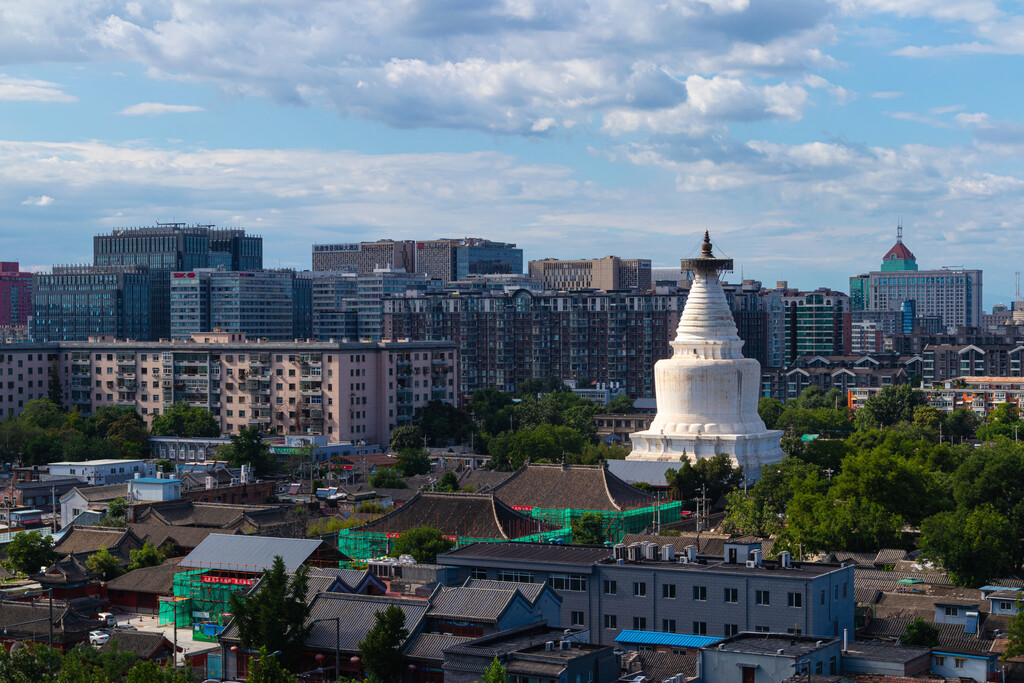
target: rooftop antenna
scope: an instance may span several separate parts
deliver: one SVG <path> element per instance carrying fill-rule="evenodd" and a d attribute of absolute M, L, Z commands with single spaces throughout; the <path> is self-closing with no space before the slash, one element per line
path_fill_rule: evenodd
<path fill-rule="evenodd" d="M 1021 279 L 1021 271 L 1015 271 L 1015 301 L 1021 301 L 1021 285 L 1020 287 Z"/>
<path fill-rule="evenodd" d="M 897 234 L 897 242 L 902 244 L 902 222 L 901 217 L 898 219 Z"/>

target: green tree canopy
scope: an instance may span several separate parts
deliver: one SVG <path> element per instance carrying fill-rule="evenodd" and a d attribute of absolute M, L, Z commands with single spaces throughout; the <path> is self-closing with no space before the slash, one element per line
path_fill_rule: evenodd
<path fill-rule="evenodd" d="M 108 581 L 124 573 L 124 571 L 119 559 L 110 553 L 107 547 L 101 547 L 100 549 L 87 557 L 85 563 L 86 567 L 92 572 L 101 576 L 104 581 Z"/>
<path fill-rule="evenodd" d="M 1018 600 L 1016 603 L 1016 612 L 1009 620 L 1007 626 L 1007 637 L 1008 641 L 1007 646 L 1000 658 L 1004 661 L 1024 655 L 1024 602 Z"/>
<path fill-rule="evenodd" d="M 43 535 L 42 531 L 27 531 L 16 534 L 6 548 L 8 559 L 14 569 L 24 574 L 32 574 L 37 573 L 43 568 L 50 566 L 56 558 L 56 554 L 53 550 L 53 542 L 51 537 Z"/>
<path fill-rule="evenodd" d="M 912 388 L 906 384 L 884 387 L 877 395 L 870 397 L 858 411 L 856 417 L 858 426 L 867 429 L 883 426 L 890 426 L 903 422 L 912 422 L 915 410 L 926 403 L 924 395 L 921 391 Z"/>
<path fill-rule="evenodd" d="M 395 558 L 405 554 L 411 555 L 419 564 L 435 564 L 437 555 L 446 552 L 454 547 L 454 542 L 444 537 L 441 530 L 427 526 L 420 526 L 406 531 L 394 542 L 390 555 Z"/>
<path fill-rule="evenodd" d="M 391 604 L 385 609 L 375 612 L 375 622 L 358 646 L 362 656 L 362 664 L 369 676 L 382 683 L 398 683 L 402 680 L 404 664 L 404 659 L 401 652 L 402 646 L 410 634 L 405 627 L 405 614 L 397 605 Z"/>
<path fill-rule="evenodd" d="M 1020 541 L 1015 537 L 1013 525 L 991 505 L 984 504 L 972 510 L 960 509 L 954 512 L 942 512 L 924 520 L 919 544 L 925 556 L 938 561 L 947 571 L 954 584 L 974 588 L 980 587 L 992 579 L 1009 574 L 1014 569 L 1012 554 L 1014 546 Z"/>
<path fill-rule="evenodd" d="M 443 446 L 467 443 L 476 430 L 476 426 L 469 412 L 463 410 L 451 404 L 437 400 L 432 400 L 425 406 L 417 408 L 413 416 L 413 420 L 423 435 L 427 437 L 429 444 L 433 446 Z"/>
<path fill-rule="evenodd" d="M 572 519 L 571 525 L 573 544 L 578 545 L 599 545 L 605 542 L 606 538 L 606 534 L 604 520 L 601 514 L 594 512 L 587 512 L 580 516 Z"/>
<path fill-rule="evenodd" d="M 423 439 L 425 437 L 418 426 L 402 426 L 392 430 L 390 438 L 389 445 L 391 451 L 400 453 L 404 450 L 422 448 L 424 444 Z"/>
<path fill-rule="evenodd" d="M 619 394 L 613 398 L 602 408 L 602 412 L 614 414 L 630 414 L 635 412 L 634 405 L 634 400 L 625 394 Z"/>
<path fill-rule="evenodd" d="M 774 398 L 766 397 L 759 398 L 758 409 L 758 413 L 768 430 L 776 429 L 775 426 L 779 417 L 785 409 L 782 403 Z"/>
<path fill-rule="evenodd" d="M 299 683 L 299 678 L 283 667 L 280 658 L 283 653 L 282 651 L 269 651 L 268 646 L 261 646 L 255 662 L 246 679 L 247 683 Z"/>
<path fill-rule="evenodd" d="M 490 434 L 496 434 L 510 429 L 510 418 L 512 414 L 513 396 L 492 387 L 488 387 L 474 392 L 470 401 L 469 410 L 475 420 L 480 422 L 484 431 Z"/>
<path fill-rule="evenodd" d="M 208 411 L 199 407 L 193 407 L 183 402 L 177 402 L 152 419 L 152 435 L 159 436 L 199 437 L 215 437 L 220 436 L 220 428 L 214 416 Z"/>
<path fill-rule="evenodd" d="M 901 644 L 906 646 L 915 647 L 931 648 L 939 645 L 939 628 L 931 623 L 927 622 L 920 618 L 918 618 L 908 624 L 903 635 L 899 638 Z"/>
<path fill-rule="evenodd" d="M 429 473 L 431 470 L 431 464 L 428 452 L 420 448 L 409 448 L 399 452 L 398 459 L 394 467 L 402 476 L 407 477 Z"/>
<path fill-rule="evenodd" d="M 381 468 L 374 473 L 370 478 L 370 484 L 375 488 L 384 488 L 403 489 L 408 487 L 395 468 Z"/>
<path fill-rule="evenodd" d="M 231 437 L 230 442 L 221 446 L 218 450 L 218 457 L 226 459 L 232 467 L 247 465 L 251 467 L 257 476 L 265 476 L 275 471 L 276 465 L 270 451 L 269 447 L 261 436 L 258 428 L 254 427 L 241 428 L 238 434 Z"/>
<path fill-rule="evenodd" d="M 282 654 L 278 655 L 284 665 L 289 666 L 296 663 L 312 628 L 312 624 L 306 624 L 310 609 L 306 599 L 308 587 L 308 571 L 305 566 L 298 568 L 293 576 L 289 578 L 283 559 L 276 555 L 271 569 L 264 571 L 255 592 L 244 598 L 235 593 L 230 594 L 232 611 L 242 645 L 247 648 L 262 648 L 280 650 Z"/>
<path fill-rule="evenodd" d="M 434 486 L 434 491 L 447 492 L 458 492 L 460 489 L 457 477 L 454 472 L 448 471 L 441 478 Z"/>
<path fill-rule="evenodd" d="M 164 553 L 149 543 L 149 541 L 145 541 L 142 549 L 132 549 L 129 551 L 130 563 L 127 568 L 129 571 L 142 568 L 157 566 L 161 564 L 165 561 L 166 557 Z"/>
<path fill-rule="evenodd" d="M 485 670 L 482 683 L 508 683 L 508 677 L 507 670 L 502 666 L 496 656 Z"/>
<path fill-rule="evenodd" d="M 559 462 L 563 455 L 580 454 L 586 441 L 577 430 L 570 427 L 547 424 L 541 424 L 534 427 L 523 428 L 513 433 L 507 432 L 498 435 L 489 442 L 488 448 L 492 457 L 491 467 L 505 471 L 517 469 L 523 465 L 527 458 L 534 462 Z"/>

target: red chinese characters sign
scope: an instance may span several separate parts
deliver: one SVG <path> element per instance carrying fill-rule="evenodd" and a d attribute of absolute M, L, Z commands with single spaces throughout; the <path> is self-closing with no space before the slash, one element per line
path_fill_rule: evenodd
<path fill-rule="evenodd" d="M 251 579 L 217 576 L 203 575 L 201 578 L 201 582 L 208 583 L 214 583 L 245 586 L 251 586 L 255 584 L 255 580 Z"/>

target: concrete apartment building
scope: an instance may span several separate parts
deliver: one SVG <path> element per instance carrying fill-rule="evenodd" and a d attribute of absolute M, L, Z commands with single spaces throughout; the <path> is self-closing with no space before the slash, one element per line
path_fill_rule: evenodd
<path fill-rule="evenodd" d="M 850 277 L 850 285 L 852 310 L 877 311 L 898 311 L 902 308 L 912 311 L 914 316 L 940 317 L 945 330 L 954 330 L 962 326 L 974 326 L 982 324 L 982 270 L 954 266 L 932 270 L 919 270 L 916 257 L 902 242 L 902 228 L 899 228 L 897 241 L 883 257 L 880 270 Z M 903 306 L 907 302 L 913 302 L 910 307 Z"/>
<path fill-rule="evenodd" d="M 349 270 L 359 273 L 370 273 L 379 268 L 400 269 L 410 273 L 415 272 L 416 242 L 409 240 L 381 240 L 374 242 L 345 243 L 333 244 L 314 244 L 312 248 L 312 267 L 314 271 Z"/>
<path fill-rule="evenodd" d="M 0 262 L 0 328 L 27 325 L 32 309 L 32 273 L 20 271 L 19 262 Z"/>
<path fill-rule="evenodd" d="M 249 338 L 281 341 L 312 337 L 312 280 L 301 277 L 293 270 L 230 271 L 218 269 L 197 269 L 171 272 L 170 297 L 171 335 L 172 339 L 190 339 L 192 334 L 214 329 L 235 333 L 245 333 Z"/>
<path fill-rule="evenodd" d="M 356 273 L 348 271 L 311 271 L 300 273 L 299 277 L 309 279 L 311 283 L 312 337 L 319 340 L 359 340 L 358 315 L 358 277 Z"/>
<path fill-rule="evenodd" d="M 649 290 L 651 286 L 651 261 L 647 259 L 622 259 L 616 256 L 607 256 L 601 259 L 591 259 L 569 260 L 547 259 L 528 262 L 529 275 L 541 281 L 544 289 L 564 291 L 573 291 L 593 289 L 608 291 L 626 289 Z"/>
<path fill-rule="evenodd" d="M 591 641 L 611 646 L 622 629 L 728 637 L 744 631 L 830 637 L 854 632 L 854 567 L 827 563 L 790 562 L 787 554 L 777 562 L 760 559 L 760 541 L 727 540 L 722 556 L 695 556 L 658 546 L 605 548 L 514 543 L 475 543 L 438 556 L 438 564 L 457 567 L 461 577 L 524 583 L 546 583 L 562 596 L 562 624 L 591 629 Z M 623 553 L 624 557 L 614 558 L 612 553 Z"/>
<path fill-rule="evenodd" d="M 30 398 L 46 396 L 50 359 L 57 358 L 58 372 L 65 391 L 65 406 L 89 413 L 106 404 L 134 407 L 147 421 L 177 401 L 209 409 L 218 420 L 223 433 L 237 433 L 242 427 L 257 426 L 264 432 L 286 434 L 326 434 L 337 440 L 361 439 L 375 443 L 386 443 L 393 428 L 411 423 L 414 410 L 433 400 L 456 401 L 458 366 L 455 344 L 443 342 L 275 342 L 248 340 L 244 334 L 202 333 L 187 341 L 137 342 L 100 339 L 86 342 L 6 345 L 0 360 L 0 374 L 12 378 L 0 387 L 0 406 L 6 414 L 17 414 Z"/>

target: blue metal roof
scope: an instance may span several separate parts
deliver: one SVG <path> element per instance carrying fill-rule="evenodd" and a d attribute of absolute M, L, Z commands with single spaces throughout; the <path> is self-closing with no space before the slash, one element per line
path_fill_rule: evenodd
<path fill-rule="evenodd" d="M 180 480 L 174 479 L 167 479 L 152 477 L 141 477 L 130 480 L 135 483 L 154 484 L 180 483 Z"/>
<path fill-rule="evenodd" d="M 719 642 L 722 638 L 707 636 L 692 635 L 634 630 L 622 630 L 614 640 L 621 643 L 630 643 L 656 645 L 663 645 L 673 647 L 698 648 Z"/>

